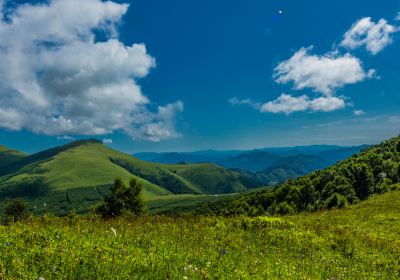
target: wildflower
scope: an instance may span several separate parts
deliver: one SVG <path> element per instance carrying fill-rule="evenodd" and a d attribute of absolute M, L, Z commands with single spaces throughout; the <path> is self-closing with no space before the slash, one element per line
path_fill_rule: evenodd
<path fill-rule="evenodd" d="M 40 280 L 45 280 L 45 278 L 41 276 L 39 279 Z"/>
<path fill-rule="evenodd" d="M 5 242 L 5 246 L 9 247 L 10 245 L 11 247 L 11 242 Z"/>
<path fill-rule="evenodd" d="M 185 271 L 192 270 L 193 266 L 191 265 L 186 265 L 184 268 Z"/>
<path fill-rule="evenodd" d="M 3 279 L 3 273 L 0 273 L 0 279 Z"/>
<path fill-rule="evenodd" d="M 220 251 L 221 256 L 222 255 L 226 255 L 228 253 L 227 250 L 223 249 L 221 250 Z"/>
<path fill-rule="evenodd" d="M 111 227 L 112 232 L 114 233 L 115 237 L 117 237 L 117 231 L 113 228 Z"/>
<path fill-rule="evenodd" d="M 45 201 L 43 204 L 44 207 L 47 207 L 47 205 Z"/>

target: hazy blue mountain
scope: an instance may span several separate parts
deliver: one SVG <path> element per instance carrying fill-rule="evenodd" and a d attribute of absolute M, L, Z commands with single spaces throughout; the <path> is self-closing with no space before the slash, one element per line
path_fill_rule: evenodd
<path fill-rule="evenodd" d="M 174 164 L 183 162 L 190 163 L 201 163 L 205 162 L 216 163 L 226 158 L 236 156 L 246 152 L 247 151 L 233 150 L 222 151 L 210 150 L 203 150 L 205 151 L 185 152 L 163 152 L 165 153 L 147 152 L 137 153 L 133 155 L 142 160 L 159 163 Z"/>
<path fill-rule="evenodd" d="M 333 164 L 350 156 L 369 146 L 366 145 L 353 147 L 344 147 L 333 145 L 312 145 L 310 146 L 280 147 L 265 148 L 254 150 L 234 150 L 224 151 L 208 150 L 192 152 L 149 153 L 139 153 L 134 156 L 146 161 L 170 164 L 185 163 L 201 163 L 206 162 L 215 163 L 227 168 L 236 169 L 240 169 L 245 171 L 254 172 L 264 171 L 272 165 L 280 160 L 284 161 L 285 158 L 290 157 L 310 155 L 318 157 L 325 166 L 326 163 Z M 308 168 L 302 169 L 312 171 L 320 168 L 320 163 L 316 159 L 312 162 L 307 162 Z M 298 172 L 300 170 L 291 170 L 292 166 L 289 163 L 287 173 L 296 176 L 305 175 L 304 171 Z M 276 175 L 273 181 L 285 179 L 289 176 L 285 174 L 280 177 Z M 289 158 L 288 161 L 293 162 L 294 158 Z M 299 157 L 301 163 L 305 158 Z M 280 174 L 284 174 L 280 171 L 275 173 Z"/>
<path fill-rule="evenodd" d="M 310 173 L 310 172 L 328 167 L 331 163 L 327 160 L 318 156 L 312 155 L 296 155 L 294 156 L 284 157 L 280 159 L 264 170 L 253 173 L 253 175 L 246 173 L 246 175 L 251 177 L 267 185 L 274 185 L 286 180 L 290 178 L 294 178 Z"/>
<path fill-rule="evenodd" d="M 329 150 L 323 151 L 317 154 L 319 157 L 323 158 L 328 161 L 330 165 L 342 160 L 343 160 L 351 156 L 360 152 L 361 151 L 371 146 L 368 145 L 360 145 L 362 146 L 348 147 L 343 147 L 332 150 Z"/>
<path fill-rule="evenodd" d="M 267 152 L 259 150 L 255 150 L 250 152 L 241 154 L 233 157 L 226 158 L 223 160 L 217 162 L 217 164 L 227 168 L 243 169 L 247 171 L 252 171 L 254 172 L 262 170 L 268 167 L 279 160 L 281 157 L 277 155 Z"/>

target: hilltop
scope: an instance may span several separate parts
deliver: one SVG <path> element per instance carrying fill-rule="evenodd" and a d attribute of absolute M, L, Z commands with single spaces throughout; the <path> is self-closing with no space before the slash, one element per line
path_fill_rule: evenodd
<path fill-rule="evenodd" d="M 259 186 L 259 183 L 240 174 L 223 168 L 214 164 L 191 164 L 175 165 L 159 164 L 146 162 L 107 147 L 97 140 L 89 139 L 74 142 L 20 158 L 20 159 L 0 168 L 0 194 L 3 199 L 22 196 L 37 204 L 46 203 L 47 209 L 54 208 L 64 211 L 76 206 L 80 209 L 85 209 L 101 199 L 114 179 L 118 177 L 125 181 L 134 177 L 144 184 L 144 195 L 147 200 L 155 197 L 180 194 L 217 194 L 238 192 Z"/>
<path fill-rule="evenodd" d="M 13 163 L 21 159 L 27 155 L 25 153 L 15 150 L 13 150 L 7 147 L 0 145 L 0 168 Z"/>

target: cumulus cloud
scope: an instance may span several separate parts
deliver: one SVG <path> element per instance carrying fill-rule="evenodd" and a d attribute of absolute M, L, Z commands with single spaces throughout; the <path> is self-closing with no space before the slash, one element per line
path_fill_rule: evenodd
<path fill-rule="evenodd" d="M 345 107 L 345 102 L 343 99 L 336 97 L 319 97 L 314 99 L 310 99 L 307 95 L 303 95 L 296 97 L 286 94 L 281 94 L 277 99 L 263 104 L 261 108 L 261 112 L 278 113 L 283 113 L 288 115 L 297 112 L 305 111 L 324 112 L 328 112 L 337 110 Z"/>
<path fill-rule="evenodd" d="M 294 97 L 290 95 L 286 94 L 281 94 L 276 100 L 268 102 L 263 104 L 261 108 L 261 112 L 280 113 L 290 114 L 294 112 L 303 111 L 309 110 L 308 109 L 310 104 L 309 98 L 305 95 L 300 96 L 298 97 Z"/>
<path fill-rule="evenodd" d="M 294 88 L 298 90 L 306 88 L 310 88 L 317 92 L 327 95 L 331 94 L 337 89 L 349 84 L 354 84 L 374 75 L 376 71 L 372 70 L 366 72 L 363 70 L 362 63 L 359 59 L 349 54 L 340 55 L 336 52 L 329 53 L 324 55 L 316 55 L 310 54 L 312 47 L 307 48 L 302 48 L 298 51 L 289 59 L 280 63 L 274 70 L 274 78 L 277 83 L 282 84 L 293 82 Z"/>
<path fill-rule="evenodd" d="M 345 102 L 342 98 L 334 97 L 320 97 L 310 101 L 310 107 L 312 111 L 330 112 L 333 111 L 345 108 L 346 105 Z"/>
<path fill-rule="evenodd" d="M 155 59 L 148 54 L 144 44 L 125 45 L 118 38 L 118 27 L 129 6 L 108 1 L 94 0 L 52 0 L 41 4 L 26 4 L 18 6 L 7 13 L 7 20 L 0 20 L 0 118 L 0 126 L 12 130 L 28 129 L 33 132 L 50 135 L 99 135 L 121 130 L 135 138 L 157 141 L 180 135 L 175 130 L 174 124 L 175 114 L 183 110 L 183 105 L 180 101 L 160 107 L 155 112 L 149 109 L 151 102 L 142 92 L 137 80 L 145 77 L 155 65 Z M 101 40 L 97 37 L 106 38 Z"/>
<path fill-rule="evenodd" d="M 180 101 L 164 106 L 159 106 L 156 114 L 152 113 L 144 113 L 136 120 L 132 123 L 131 127 L 125 131 L 134 138 L 145 138 L 156 142 L 165 139 L 172 138 L 176 138 L 182 136 L 174 128 L 174 122 L 176 114 L 183 111 L 184 107 L 183 103 Z"/>
<path fill-rule="evenodd" d="M 359 20 L 345 33 L 341 46 L 351 49 L 354 49 L 365 46 L 365 47 L 370 53 L 374 55 L 380 52 L 387 46 L 392 43 L 392 34 L 400 30 L 394 26 L 389 24 L 385 19 L 381 19 L 376 23 L 372 21 L 370 17 L 366 17 Z"/>

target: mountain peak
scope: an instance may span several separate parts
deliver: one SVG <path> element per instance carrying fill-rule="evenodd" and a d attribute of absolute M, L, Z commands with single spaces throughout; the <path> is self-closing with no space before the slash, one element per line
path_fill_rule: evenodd
<path fill-rule="evenodd" d="M 60 147 L 65 147 L 67 149 L 75 147 L 82 145 L 89 144 L 102 144 L 104 143 L 100 140 L 93 138 L 90 138 L 86 139 L 82 139 L 73 141 L 66 144 Z"/>

